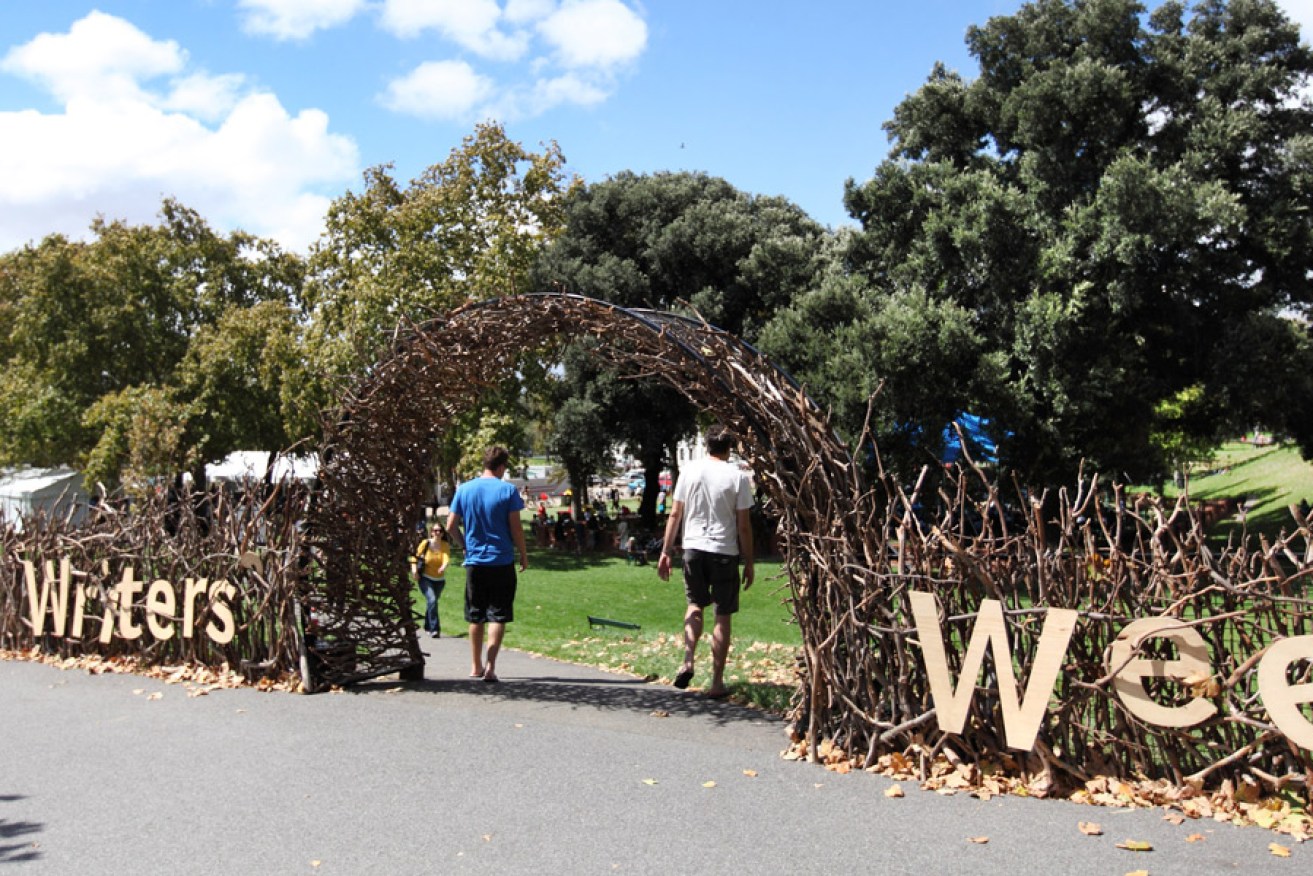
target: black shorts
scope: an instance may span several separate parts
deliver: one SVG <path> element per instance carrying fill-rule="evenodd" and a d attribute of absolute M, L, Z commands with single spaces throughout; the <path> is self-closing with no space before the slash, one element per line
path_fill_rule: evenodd
<path fill-rule="evenodd" d="M 739 556 L 713 553 L 694 549 L 683 551 L 683 566 L 686 595 L 689 604 L 704 608 L 714 602 L 716 606 L 715 615 L 730 615 L 738 612 L 740 586 Z"/>
<path fill-rule="evenodd" d="M 513 619 L 513 607 L 517 586 L 517 577 L 514 564 L 492 566 L 486 565 L 466 566 L 465 618 L 468 623 L 510 623 Z"/>

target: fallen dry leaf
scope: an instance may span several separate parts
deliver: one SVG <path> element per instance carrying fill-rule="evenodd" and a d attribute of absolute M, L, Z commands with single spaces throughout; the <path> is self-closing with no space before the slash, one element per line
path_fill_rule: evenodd
<path fill-rule="evenodd" d="M 1125 876 L 1149 876 L 1148 870 L 1136 870 L 1134 871 L 1129 871 Z"/>
<path fill-rule="evenodd" d="M 1289 848 L 1272 842 L 1269 846 L 1269 850 L 1272 855 L 1283 858 L 1289 858 L 1291 854 Z"/>
<path fill-rule="evenodd" d="M 656 718 L 665 718 L 669 717 L 669 712 L 665 710 L 661 709 L 656 709 L 650 713 L 650 716 Z"/>
<path fill-rule="evenodd" d="M 754 778 L 758 776 L 758 772 L 756 770 L 748 769 L 743 769 L 743 775 Z"/>
<path fill-rule="evenodd" d="M 147 695 L 146 699 L 152 701 L 161 700 L 164 693 L 156 691 L 151 693 Z"/>
<path fill-rule="evenodd" d="M 658 784 L 657 780 L 651 778 L 647 778 L 642 780 L 643 784 L 653 786 Z"/>
<path fill-rule="evenodd" d="M 1138 852 L 1147 852 L 1153 850 L 1153 846 L 1147 841 L 1131 840 L 1127 840 L 1117 844 L 1116 847 L 1126 850 Z"/>
<path fill-rule="evenodd" d="M 976 837 L 968 837 L 968 841 L 972 843 L 979 844 L 986 844 L 990 841 L 988 836 L 978 836 Z"/>
<path fill-rule="evenodd" d="M 884 792 L 886 797 L 893 798 L 902 798 L 906 796 L 900 784 L 894 784 Z"/>
<path fill-rule="evenodd" d="M 1163 820 L 1177 826 L 1183 824 L 1186 820 L 1184 816 L 1178 813 L 1169 813 L 1163 816 Z"/>
<path fill-rule="evenodd" d="M 1204 841 L 1208 838 L 1204 835 L 1199 833 L 1195 833 L 1186 837 L 1186 841 L 1191 843 Z"/>
<path fill-rule="evenodd" d="M 1099 823 L 1083 821 L 1078 823 L 1078 828 L 1082 834 L 1089 836 L 1099 836 L 1103 835 L 1103 831 Z"/>
<path fill-rule="evenodd" d="M 492 834 L 483 834 L 482 838 L 484 842 L 491 842 L 492 838 Z"/>
<path fill-rule="evenodd" d="M 714 780 L 710 780 L 702 783 L 702 787 L 707 788 L 712 788 L 716 787 L 716 783 Z"/>

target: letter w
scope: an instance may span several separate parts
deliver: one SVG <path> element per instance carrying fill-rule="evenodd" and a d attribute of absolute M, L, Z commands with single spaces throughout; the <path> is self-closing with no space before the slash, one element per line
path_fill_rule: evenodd
<path fill-rule="evenodd" d="M 946 733 L 960 734 L 963 729 L 983 663 L 986 647 L 991 650 L 998 683 L 1006 739 L 1009 748 L 1027 750 L 1032 748 L 1078 616 L 1074 609 L 1049 608 L 1030 674 L 1027 690 L 1019 700 L 1001 603 L 992 599 L 983 599 L 962 666 L 962 674 L 955 689 L 950 675 L 938 615 L 938 602 L 933 594 L 909 591 L 914 619 L 922 647 L 925 667 L 940 729 Z"/>
<path fill-rule="evenodd" d="M 55 570 L 53 561 L 45 561 L 45 575 L 38 595 L 35 564 L 31 561 L 23 560 L 24 573 L 34 636 L 44 635 L 47 612 L 53 607 L 54 615 L 52 626 L 54 634 L 62 637 L 65 633 L 71 576 L 71 564 L 66 556 L 60 562 L 58 588 L 55 592 L 52 605 L 52 586 L 55 582 Z"/>

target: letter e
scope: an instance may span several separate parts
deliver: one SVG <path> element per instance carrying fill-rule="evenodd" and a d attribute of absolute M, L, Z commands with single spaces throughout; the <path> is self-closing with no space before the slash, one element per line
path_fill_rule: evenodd
<path fill-rule="evenodd" d="M 1258 668 L 1258 689 L 1269 716 L 1278 729 L 1300 748 L 1313 750 L 1313 724 L 1301 711 L 1300 705 L 1313 703 L 1313 683 L 1289 684 L 1287 674 L 1290 665 L 1299 660 L 1313 661 L 1313 634 L 1278 640 L 1271 645 L 1261 659 Z"/>
<path fill-rule="evenodd" d="M 1203 698 L 1197 696 L 1181 706 L 1163 706 L 1153 700 L 1143 686 L 1143 679 L 1147 677 L 1170 679 L 1181 682 L 1192 677 L 1209 677 L 1212 669 L 1205 641 L 1196 629 L 1184 625 L 1179 619 L 1167 617 L 1137 619 L 1122 630 L 1110 647 L 1106 665 L 1108 671 L 1117 670 L 1111 685 L 1127 710 L 1140 719 L 1158 726 L 1178 728 L 1194 726 L 1212 717 L 1217 711 L 1216 705 Z M 1168 639 L 1177 647 L 1177 659 L 1167 660 L 1132 656 L 1143 641 L 1156 637 Z"/>
<path fill-rule="evenodd" d="M 171 583 L 163 579 L 157 579 L 151 584 L 146 596 L 146 615 L 147 625 L 156 640 L 165 641 L 171 639 L 174 635 L 173 616 L 176 610 L 176 594 Z"/>

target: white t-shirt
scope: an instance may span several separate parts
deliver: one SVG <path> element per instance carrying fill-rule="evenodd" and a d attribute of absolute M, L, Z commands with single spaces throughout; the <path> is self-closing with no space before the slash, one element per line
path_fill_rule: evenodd
<path fill-rule="evenodd" d="M 736 465 L 713 457 L 708 457 L 684 467 L 675 485 L 673 499 L 684 504 L 682 547 L 686 550 L 693 549 L 727 555 L 739 555 L 737 528 L 737 512 L 754 506 L 750 477 Z"/>

